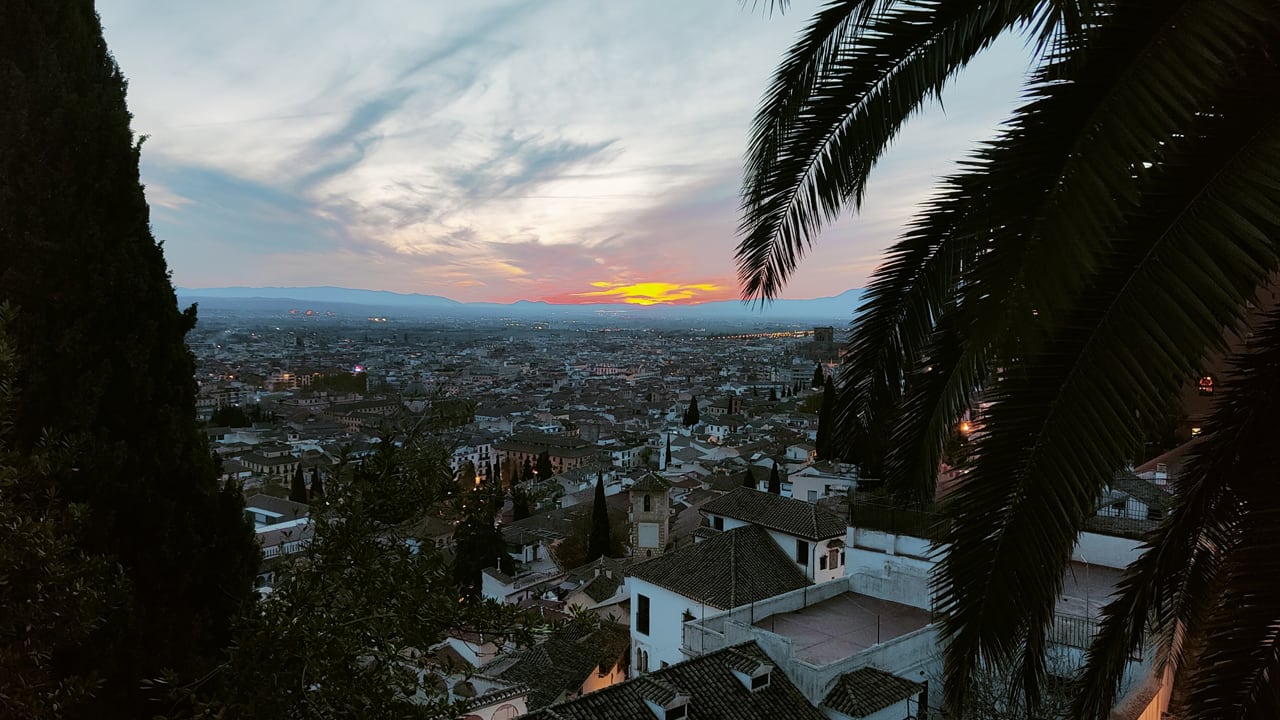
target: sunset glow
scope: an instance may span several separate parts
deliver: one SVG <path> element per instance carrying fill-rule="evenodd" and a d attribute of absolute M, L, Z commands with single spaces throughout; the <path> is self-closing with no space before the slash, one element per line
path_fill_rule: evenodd
<path fill-rule="evenodd" d="M 734 289 L 712 283 L 699 283 L 685 284 L 662 282 L 643 282 L 630 284 L 605 281 L 597 281 L 590 284 L 598 290 L 568 294 L 561 302 L 586 303 L 609 303 L 616 302 L 640 305 L 677 304 L 693 304 L 710 301 L 728 299 L 734 297 Z"/>

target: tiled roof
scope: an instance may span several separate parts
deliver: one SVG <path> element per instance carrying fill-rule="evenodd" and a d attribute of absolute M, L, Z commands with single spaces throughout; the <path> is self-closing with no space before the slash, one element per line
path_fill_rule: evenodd
<path fill-rule="evenodd" d="M 826 716 L 811 704 L 781 671 L 774 670 L 768 686 L 753 692 L 747 689 L 734 674 L 733 667 L 743 655 L 755 657 L 765 664 L 771 661 L 754 642 L 707 654 L 654 672 L 641 678 L 618 684 L 524 716 L 525 720 L 634 720 L 654 717 L 645 702 L 650 693 L 670 695 L 671 690 L 690 698 L 687 708 L 689 720 L 823 720 Z"/>
<path fill-rule="evenodd" d="M 1111 490 L 1119 491 L 1142 502 L 1150 508 L 1163 512 L 1169 510 L 1172 504 L 1172 495 L 1166 490 L 1138 477 L 1131 475 L 1119 475 L 1109 483 Z"/>
<path fill-rule="evenodd" d="M 307 517 L 309 512 L 309 506 L 286 498 L 281 498 L 263 494 L 256 494 L 245 500 L 245 509 L 251 511 L 255 509 L 265 510 L 280 515 L 280 522 Z"/>
<path fill-rule="evenodd" d="M 572 621 L 557 629 L 545 642 L 496 660 L 485 668 L 485 673 L 506 681 L 524 684 L 530 688 L 528 702 L 530 708 L 539 708 L 550 704 L 566 692 L 578 692 L 585 681 L 601 664 L 610 669 L 627 655 L 629 644 L 629 632 L 628 627 L 605 621 L 600 622 L 598 627 L 592 627 L 581 621 Z"/>
<path fill-rule="evenodd" d="M 658 492 L 666 490 L 670 488 L 670 483 L 665 479 L 653 473 L 648 473 L 633 484 L 630 490 L 641 492 Z"/>
<path fill-rule="evenodd" d="M 727 531 L 631 567 L 630 575 L 722 611 L 798 589 L 810 584 L 788 555 L 783 552 L 764 529 L 751 525 Z"/>
<path fill-rule="evenodd" d="M 918 695 L 923 688 L 921 684 L 872 667 L 864 667 L 841 676 L 827 697 L 823 700 L 822 705 L 855 718 L 865 717 L 901 701 Z"/>
<path fill-rule="evenodd" d="M 737 488 L 721 497 L 710 501 L 701 507 L 701 512 L 740 520 L 798 537 L 816 541 L 845 535 L 846 523 L 838 516 L 814 504 L 748 488 Z"/>

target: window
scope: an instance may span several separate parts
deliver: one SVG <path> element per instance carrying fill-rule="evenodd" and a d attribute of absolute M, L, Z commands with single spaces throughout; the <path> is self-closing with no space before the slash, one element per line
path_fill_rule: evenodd
<path fill-rule="evenodd" d="M 826 565 L 833 569 L 840 566 L 840 551 L 834 548 L 828 551 L 828 557 L 824 559 Z"/>
<path fill-rule="evenodd" d="M 644 548 L 658 548 L 660 540 L 660 529 L 658 523 L 637 523 L 637 542 L 639 547 Z"/>
<path fill-rule="evenodd" d="M 1212 395 L 1214 392 L 1214 378 L 1210 375 L 1203 375 L 1198 382 L 1198 388 L 1199 394 L 1203 396 Z"/>
<path fill-rule="evenodd" d="M 806 498 L 808 503 L 815 503 L 817 499 L 818 495 L 817 490 L 808 490 Z"/>
<path fill-rule="evenodd" d="M 681 705 L 667 709 L 665 713 L 665 720 L 686 720 L 688 707 L 686 703 Z M 666 667 L 666 662 L 662 664 Z"/>
<path fill-rule="evenodd" d="M 647 494 L 643 496 L 643 512 L 651 512 L 652 508 L 652 501 L 650 495 Z"/>
<path fill-rule="evenodd" d="M 713 516 L 712 521 L 712 526 L 715 530 L 722 531 L 724 530 L 724 518 L 717 516 Z"/>
<path fill-rule="evenodd" d="M 766 688 L 770 685 L 771 677 L 771 673 L 766 672 L 752 678 L 751 683 L 751 690 L 754 691 Z"/>
<path fill-rule="evenodd" d="M 642 634 L 648 635 L 650 630 L 650 598 L 641 594 L 637 594 L 636 621 L 636 631 Z"/>
<path fill-rule="evenodd" d="M 819 558 L 819 570 L 827 570 L 828 566 L 828 560 L 826 556 L 824 556 Z"/>
<path fill-rule="evenodd" d="M 809 544 L 807 541 L 797 539 L 796 544 L 796 554 L 795 559 L 798 564 L 807 567 L 809 564 Z"/>

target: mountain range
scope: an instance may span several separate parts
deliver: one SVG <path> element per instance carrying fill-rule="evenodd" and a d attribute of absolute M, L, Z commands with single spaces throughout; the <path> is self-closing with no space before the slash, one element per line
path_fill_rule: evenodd
<path fill-rule="evenodd" d="M 523 300 L 512 303 L 460 302 L 443 296 L 323 286 L 309 287 L 254 287 L 176 288 L 180 304 L 196 303 L 207 309 L 238 310 L 269 314 L 308 309 L 346 314 L 371 314 L 414 317 L 519 317 L 533 319 L 572 318 L 683 319 L 783 321 L 787 320 L 841 325 L 848 322 L 860 301 L 862 290 L 853 289 L 832 297 L 798 300 L 778 300 L 763 306 L 735 300 L 710 302 L 692 305 L 562 304 Z"/>

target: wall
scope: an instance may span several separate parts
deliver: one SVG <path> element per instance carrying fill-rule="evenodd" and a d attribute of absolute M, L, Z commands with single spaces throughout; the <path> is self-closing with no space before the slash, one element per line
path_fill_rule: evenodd
<path fill-rule="evenodd" d="M 1091 564 L 1120 569 L 1124 569 L 1140 555 L 1141 541 L 1132 539 L 1086 532 L 1081 534 L 1072 555 L 1072 560 Z"/>
<path fill-rule="evenodd" d="M 662 662 L 674 664 L 686 658 L 681 650 L 683 637 L 682 618 L 686 611 L 691 612 L 695 618 L 717 610 L 706 607 L 685 597 L 635 577 L 629 577 L 627 582 L 630 587 L 630 629 L 632 650 L 631 677 L 639 676 L 636 653 L 639 649 L 649 652 L 649 672 L 660 668 Z M 644 595 L 650 598 L 649 634 L 640 633 L 637 628 L 636 615 L 639 609 L 637 595 Z"/>
<path fill-rule="evenodd" d="M 599 675 L 597 671 L 593 671 L 584 682 L 579 690 L 579 695 L 585 694 L 596 691 L 626 680 L 626 673 L 623 667 L 623 663 L 618 662 L 611 668 L 607 674 L 603 676 Z"/>
<path fill-rule="evenodd" d="M 871 647 L 850 656 L 826 665 L 811 664 L 795 657 L 792 641 L 788 638 L 741 622 L 732 621 L 724 623 L 722 636 L 724 645 L 733 645 L 754 640 L 811 702 L 818 704 L 826 697 L 841 675 L 866 666 L 872 666 L 911 679 L 920 681 L 940 673 L 940 656 L 937 651 L 939 639 L 936 629 L 931 625 Z"/>

